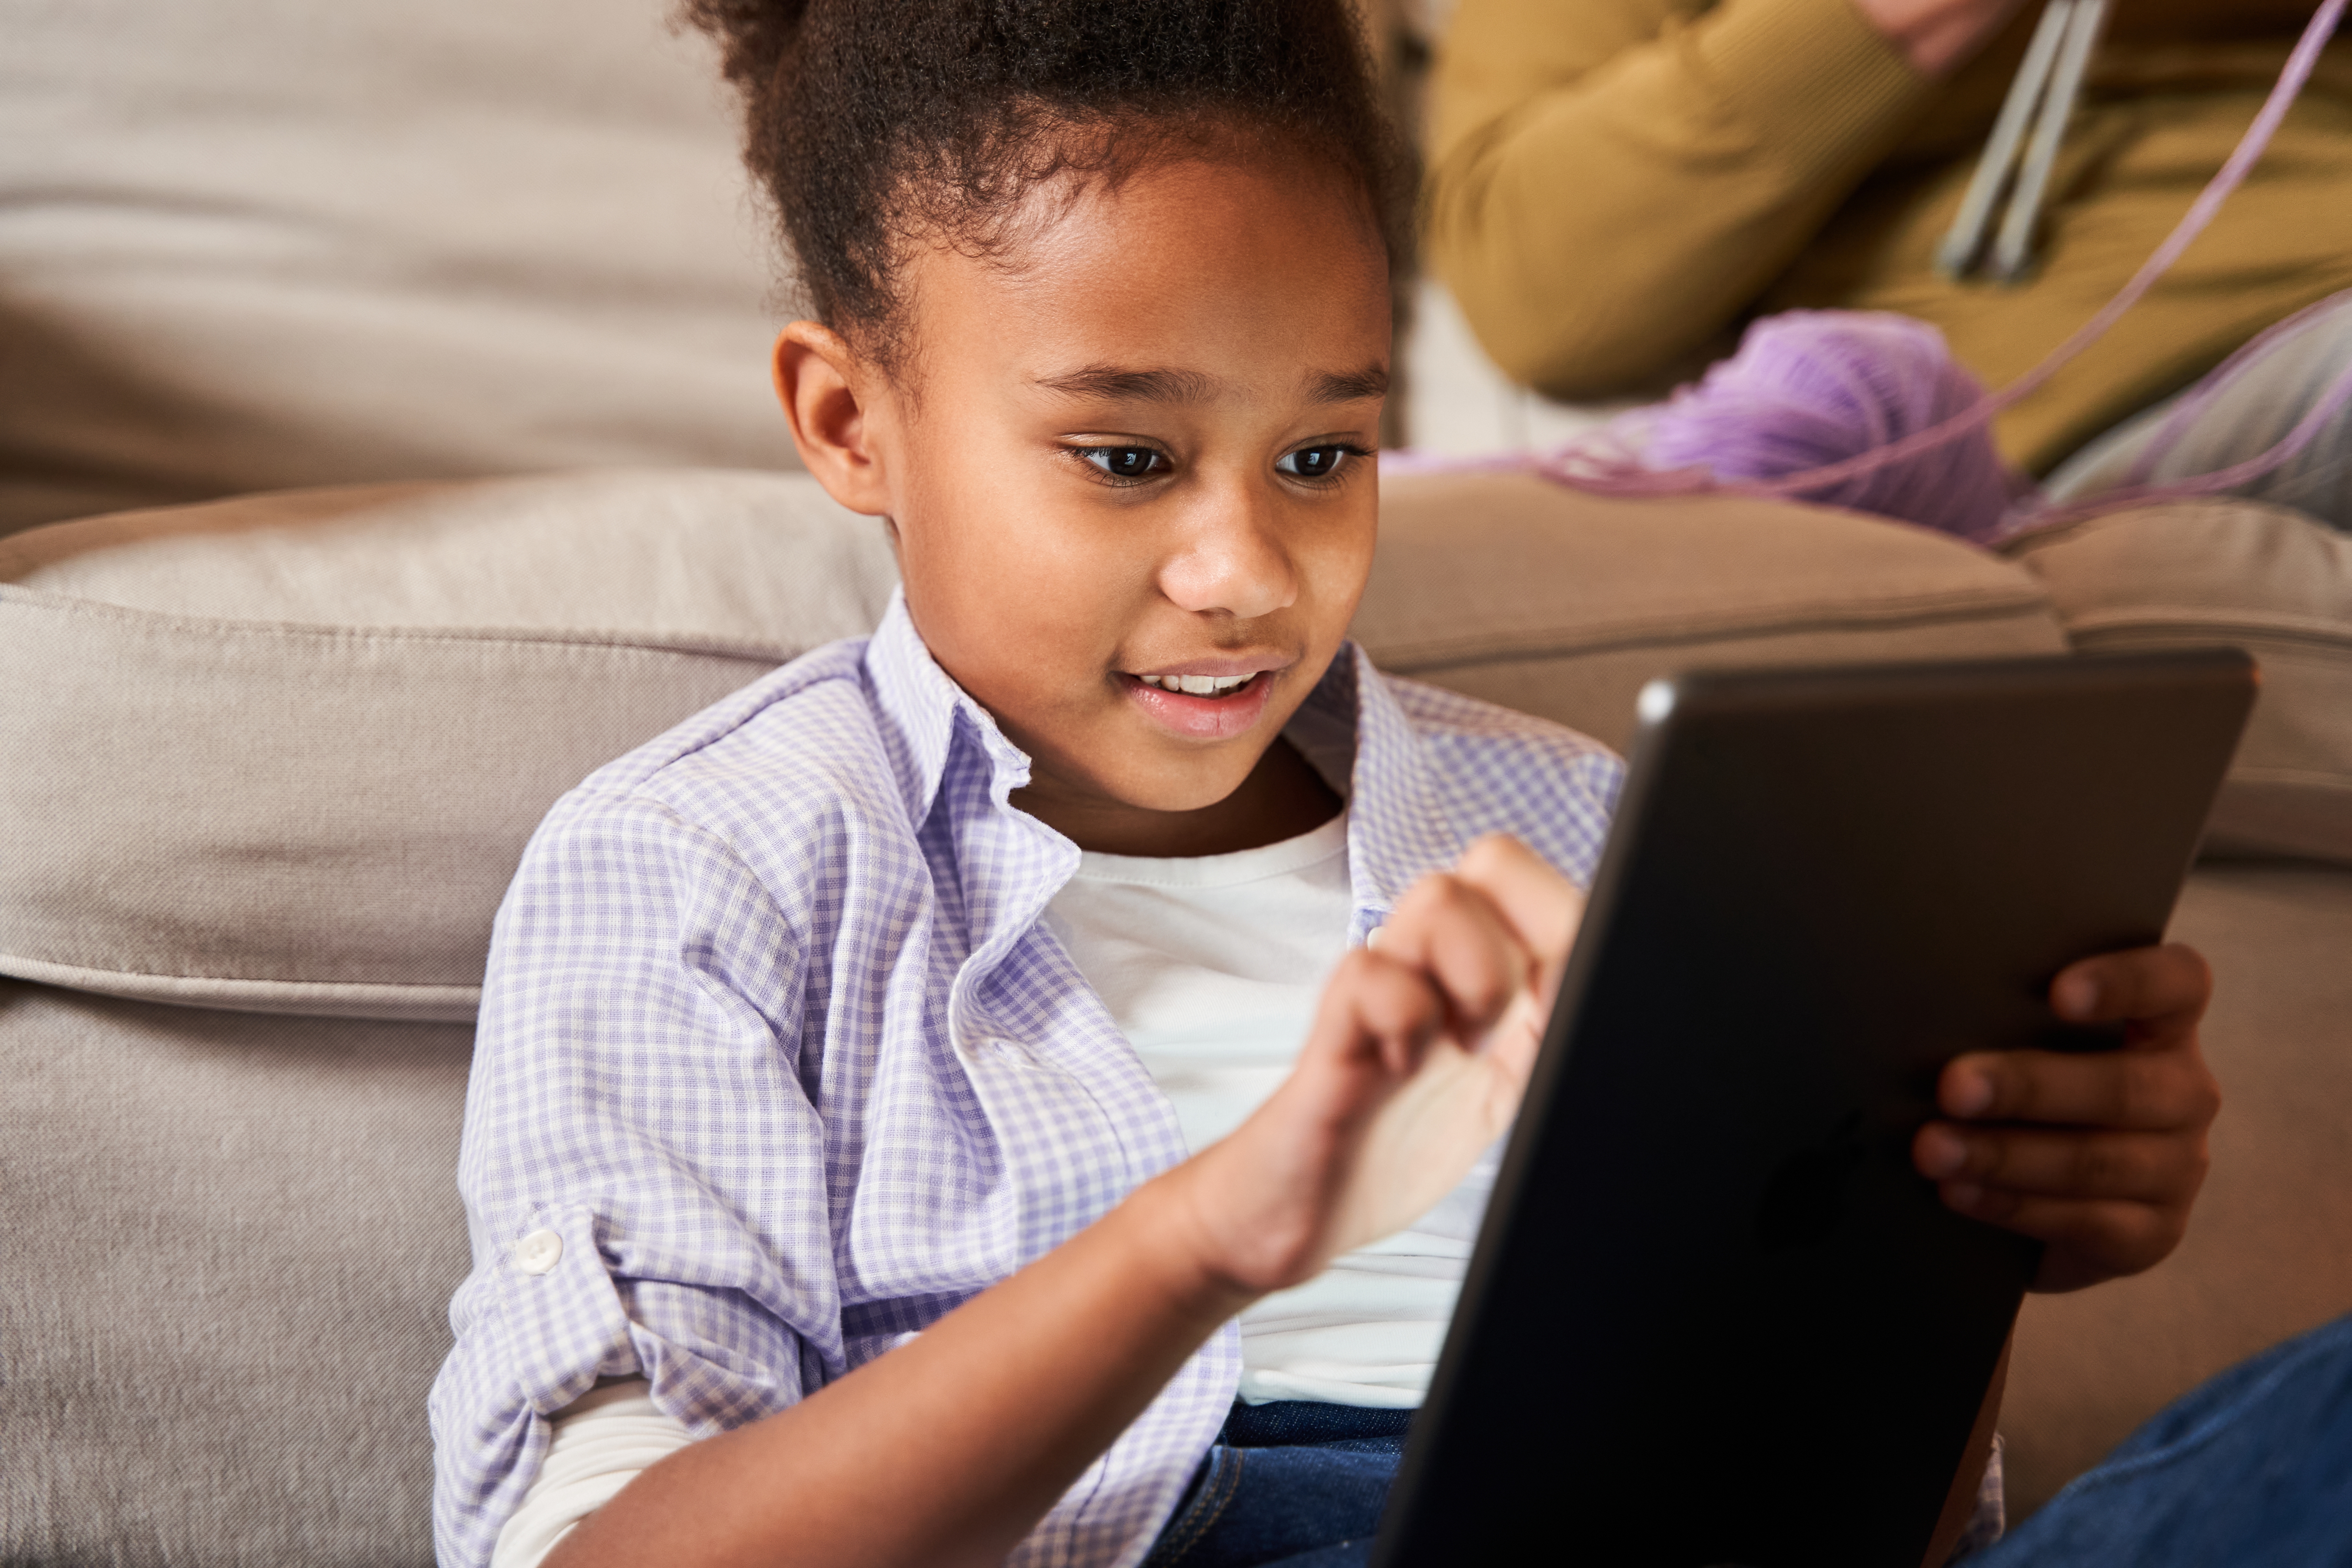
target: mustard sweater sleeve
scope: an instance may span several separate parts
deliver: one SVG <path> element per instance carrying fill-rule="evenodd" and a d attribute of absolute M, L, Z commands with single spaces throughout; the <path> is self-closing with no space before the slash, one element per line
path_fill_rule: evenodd
<path fill-rule="evenodd" d="M 1646 377 L 1705 342 L 1759 294 L 1897 140 L 1934 89 L 1843 0 L 1464 0 L 1439 60 L 1433 95 L 1428 216 L 1430 257 L 1489 352 L 1509 374 L 1559 396 L 1599 396 Z"/>

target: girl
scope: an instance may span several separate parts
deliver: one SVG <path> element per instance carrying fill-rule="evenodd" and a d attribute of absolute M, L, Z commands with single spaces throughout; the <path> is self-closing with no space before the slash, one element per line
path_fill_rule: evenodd
<path fill-rule="evenodd" d="M 457 1341 L 434 1392 L 439 1550 L 445 1563 L 1260 1563 L 1368 1536 L 1485 1202 L 1487 1150 L 1511 1116 L 1619 782 L 1615 758 L 1552 725 L 1378 675 L 1344 639 L 1375 542 L 1375 447 L 1406 195 L 1342 0 L 702 3 L 750 103 L 750 159 L 772 193 L 814 310 L 779 342 L 775 380 L 803 458 L 834 496 L 890 529 L 905 586 L 872 639 L 818 649 L 589 779 L 541 827 L 499 916 L 460 1161 L 477 1258 L 451 1311 Z M 2183 1226 L 2215 1101 L 2193 1027 L 2207 985 L 2194 955 L 2166 948 L 2077 965 L 2055 992 L 2070 1016 L 2137 1019 L 2141 1048 L 2100 1059 L 1974 1055 L 1954 1062 L 1916 1158 L 1955 1206 L 2051 1240 L 2044 1283 L 2068 1288 L 2155 1262 Z"/>

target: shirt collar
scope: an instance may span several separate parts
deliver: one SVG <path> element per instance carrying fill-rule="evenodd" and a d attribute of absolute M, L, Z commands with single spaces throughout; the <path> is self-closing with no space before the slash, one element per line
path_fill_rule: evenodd
<path fill-rule="evenodd" d="M 1353 897 L 1363 926 L 1377 925 L 1418 876 L 1456 861 L 1465 842 L 1446 814 L 1426 745 L 1363 650 L 1346 642 L 1292 722 L 1302 742 L 1314 731 L 1320 742 L 1301 745 L 1330 774 L 1352 742 L 1352 761 L 1344 763 L 1350 810 L 1349 849 Z M 866 667 L 912 822 L 924 822 L 937 799 L 961 722 L 991 762 L 992 796 L 998 803 L 1030 781 L 1030 758 L 1003 734 L 992 717 L 939 666 L 910 620 L 901 590 L 894 590 L 887 610 L 866 648 Z"/>
<path fill-rule="evenodd" d="M 868 644 L 864 662 L 912 823 L 926 821 L 942 784 L 959 722 L 965 723 L 990 760 L 992 795 L 997 801 L 1030 782 L 1030 758 L 1004 736 L 992 717 L 940 668 L 913 625 L 900 588 L 894 588 L 887 611 Z"/>
<path fill-rule="evenodd" d="M 1393 691 L 1361 648 L 1350 641 L 1342 649 L 1293 721 L 1294 731 L 1351 729 L 1354 753 L 1349 770 L 1350 878 L 1359 926 L 1354 940 L 1383 921 L 1405 890 L 1423 874 L 1454 864 L 1466 842 L 1448 813 L 1426 742 L 1402 709 Z"/>

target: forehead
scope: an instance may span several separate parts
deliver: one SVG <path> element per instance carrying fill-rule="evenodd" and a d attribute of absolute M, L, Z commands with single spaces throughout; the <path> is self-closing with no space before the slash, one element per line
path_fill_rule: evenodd
<path fill-rule="evenodd" d="M 993 255 L 941 246 L 923 247 L 910 261 L 911 346 L 926 374 L 984 374 L 1027 382 L 1047 381 L 1080 366 L 1111 364 L 1190 373 L 1221 387 L 1268 395 L 1331 370 L 1386 363 L 1391 319 L 1386 255 L 1368 203 L 1346 177 L 1317 159 L 1269 155 L 1245 160 L 1184 159 L 1147 166 L 1115 183 L 1096 179 L 1033 189 Z"/>

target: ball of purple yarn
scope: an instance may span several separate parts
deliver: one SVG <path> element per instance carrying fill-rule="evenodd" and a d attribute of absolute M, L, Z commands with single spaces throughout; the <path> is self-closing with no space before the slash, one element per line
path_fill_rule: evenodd
<path fill-rule="evenodd" d="M 1941 422 L 1982 399 L 1982 384 L 1953 360 L 1939 331 L 1925 322 L 1893 313 L 1801 310 L 1759 319 L 1747 330 L 1737 352 L 1652 415 L 1643 444 L 1643 464 L 1656 471 L 1704 465 L 1717 480 L 1773 479 L 1844 459 Z M 2014 484 L 1983 426 L 1958 438 L 1853 478 L 1798 493 L 1803 500 L 1889 516 L 1981 542 L 1997 533 Z"/>

